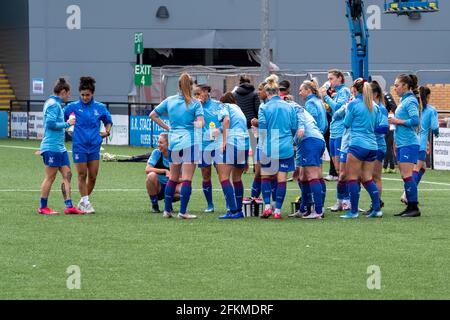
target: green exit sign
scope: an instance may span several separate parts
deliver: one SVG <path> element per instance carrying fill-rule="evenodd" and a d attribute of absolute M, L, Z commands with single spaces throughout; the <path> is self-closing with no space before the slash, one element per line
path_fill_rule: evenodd
<path fill-rule="evenodd" d="M 136 86 L 149 86 L 152 84 L 151 69 L 151 65 L 136 65 L 135 67 L 134 78 L 135 82 L 134 80 Z"/>
<path fill-rule="evenodd" d="M 134 38 L 134 48 L 135 54 L 142 54 L 144 51 L 143 37 L 143 33 L 142 32 L 140 33 L 135 33 Z"/>

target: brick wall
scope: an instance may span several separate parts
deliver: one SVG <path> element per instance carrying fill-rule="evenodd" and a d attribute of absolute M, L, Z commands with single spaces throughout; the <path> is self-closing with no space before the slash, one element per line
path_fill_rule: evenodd
<path fill-rule="evenodd" d="M 430 104 L 434 106 L 437 110 L 446 111 L 450 111 L 450 84 L 426 84 L 426 86 L 430 88 L 431 92 L 431 97 Z M 393 85 L 390 89 L 390 91 L 397 104 L 399 103 L 399 98 L 396 94 Z"/>

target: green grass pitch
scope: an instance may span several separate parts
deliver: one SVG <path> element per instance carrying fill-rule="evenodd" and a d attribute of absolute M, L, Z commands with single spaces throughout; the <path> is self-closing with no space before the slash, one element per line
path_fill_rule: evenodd
<path fill-rule="evenodd" d="M 392 217 L 404 207 L 399 200 L 403 186 L 399 175 L 385 175 L 383 198 L 386 204 L 383 219 L 367 219 L 363 217 L 349 221 L 327 211 L 325 220 L 305 221 L 287 217 L 291 201 L 299 194 L 297 184 L 289 181 L 282 221 L 248 218 L 234 221 L 222 221 L 216 218 L 225 210 L 224 198 L 215 174 L 213 182 L 216 213 L 206 214 L 199 169 L 195 173 L 189 211 L 200 216 L 197 220 L 164 219 L 161 214 L 150 214 L 150 203 L 145 190 L 145 163 L 102 162 L 96 187 L 91 200 L 98 213 L 84 216 L 41 216 L 36 213 L 39 201 L 39 190 L 43 175 L 42 159 L 33 152 L 39 145 L 38 141 L 0 140 L 0 299 L 372 299 L 450 299 L 450 281 L 450 172 L 428 170 L 419 188 L 419 199 L 423 217 L 410 219 Z M 61 211 L 63 207 L 59 176 L 53 186 L 48 205 Z M 148 149 L 105 145 L 105 152 L 127 155 L 146 153 Z M 68 267 L 74 265 L 80 268 L 80 289 L 68 289 Z M 380 289 L 369 289 L 372 277 L 370 266 L 378 266 Z M 335 199 L 335 183 L 329 182 L 326 205 L 331 205 Z M 72 185 L 74 203 L 79 201 L 75 167 Z M 243 178 L 247 196 L 253 176 L 247 173 Z M 360 206 L 367 209 L 369 197 L 363 188 Z"/>

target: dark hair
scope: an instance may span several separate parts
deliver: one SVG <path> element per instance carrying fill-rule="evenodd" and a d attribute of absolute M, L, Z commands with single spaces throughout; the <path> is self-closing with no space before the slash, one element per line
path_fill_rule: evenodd
<path fill-rule="evenodd" d="M 246 75 L 241 75 L 239 80 L 239 84 L 248 83 L 250 83 L 251 82 L 250 78 Z"/>
<path fill-rule="evenodd" d="M 402 74 L 397 77 L 397 78 L 400 82 L 407 85 L 409 90 L 411 90 L 414 94 L 419 104 L 419 111 L 420 113 L 423 107 L 419 91 L 418 83 L 418 79 L 416 75 L 412 74 L 406 75 L 408 74 Z"/>
<path fill-rule="evenodd" d="M 289 92 L 290 86 L 291 86 L 291 82 L 288 80 L 283 80 L 279 82 L 279 89 L 280 91 L 284 91 Z"/>
<path fill-rule="evenodd" d="M 234 98 L 232 93 L 230 92 L 226 92 L 219 98 L 220 102 L 225 103 L 237 104 L 235 99 Z"/>
<path fill-rule="evenodd" d="M 56 82 L 54 87 L 53 92 L 58 95 L 62 90 L 70 91 L 70 85 L 65 79 L 61 77 Z"/>
<path fill-rule="evenodd" d="M 343 73 L 339 70 L 335 69 L 332 69 L 328 71 L 328 74 L 332 74 L 336 76 L 337 78 L 341 78 L 342 80 L 341 79 L 341 84 L 344 84 L 345 82 L 345 77 Z"/>
<path fill-rule="evenodd" d="M 203 91 L 207 91 L 209 94 L 211 91 L 211 86 L 210 86 L 206 84 L 197 84 L 195 85 Z"/>
<path fill-rule="evenodd" d="M 385 105 L 386 105 L 384 98 L 384 93 L 380 85 L 377 81 L 374 80 L 370 82 L 370 83 L 372 90 L 373 93 L 378 95 L 379 98 L 381 102 Z"/>
<path fill-rule="evenodd" d="M 96 80 L 93 78 L 89 76 L 85 76 L 87 77 L 82 77 L 80 78 L 79 89 L 80 92 L 84 90 L 88 90 L 92 92 L 93 94 L 95 91 L 95 86 Z"/>
<path fill-rule="evenodd" d="M 422 104 L 423 109 L 425 109 L 428 103 L 427 102 L 427 97 L 431 94 L 431 90 L 428 87 L 424 86 L 420 86 L 419 89 L 420 97 Z"/>

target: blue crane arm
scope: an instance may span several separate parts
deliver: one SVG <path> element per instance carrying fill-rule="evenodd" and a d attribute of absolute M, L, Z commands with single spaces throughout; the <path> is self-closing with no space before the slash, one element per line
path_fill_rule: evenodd
<path fill-rule="evenodd" d="M 352 73 L 353 79 L 362 78 L 369 80 L 368 59 L 368 39 L 369 35 L 364 12 L 364 5 L 362 0 L 346 0 L 346 17 L 347 17 L 352 40 L 351 58 L 352 62 Z"/>

